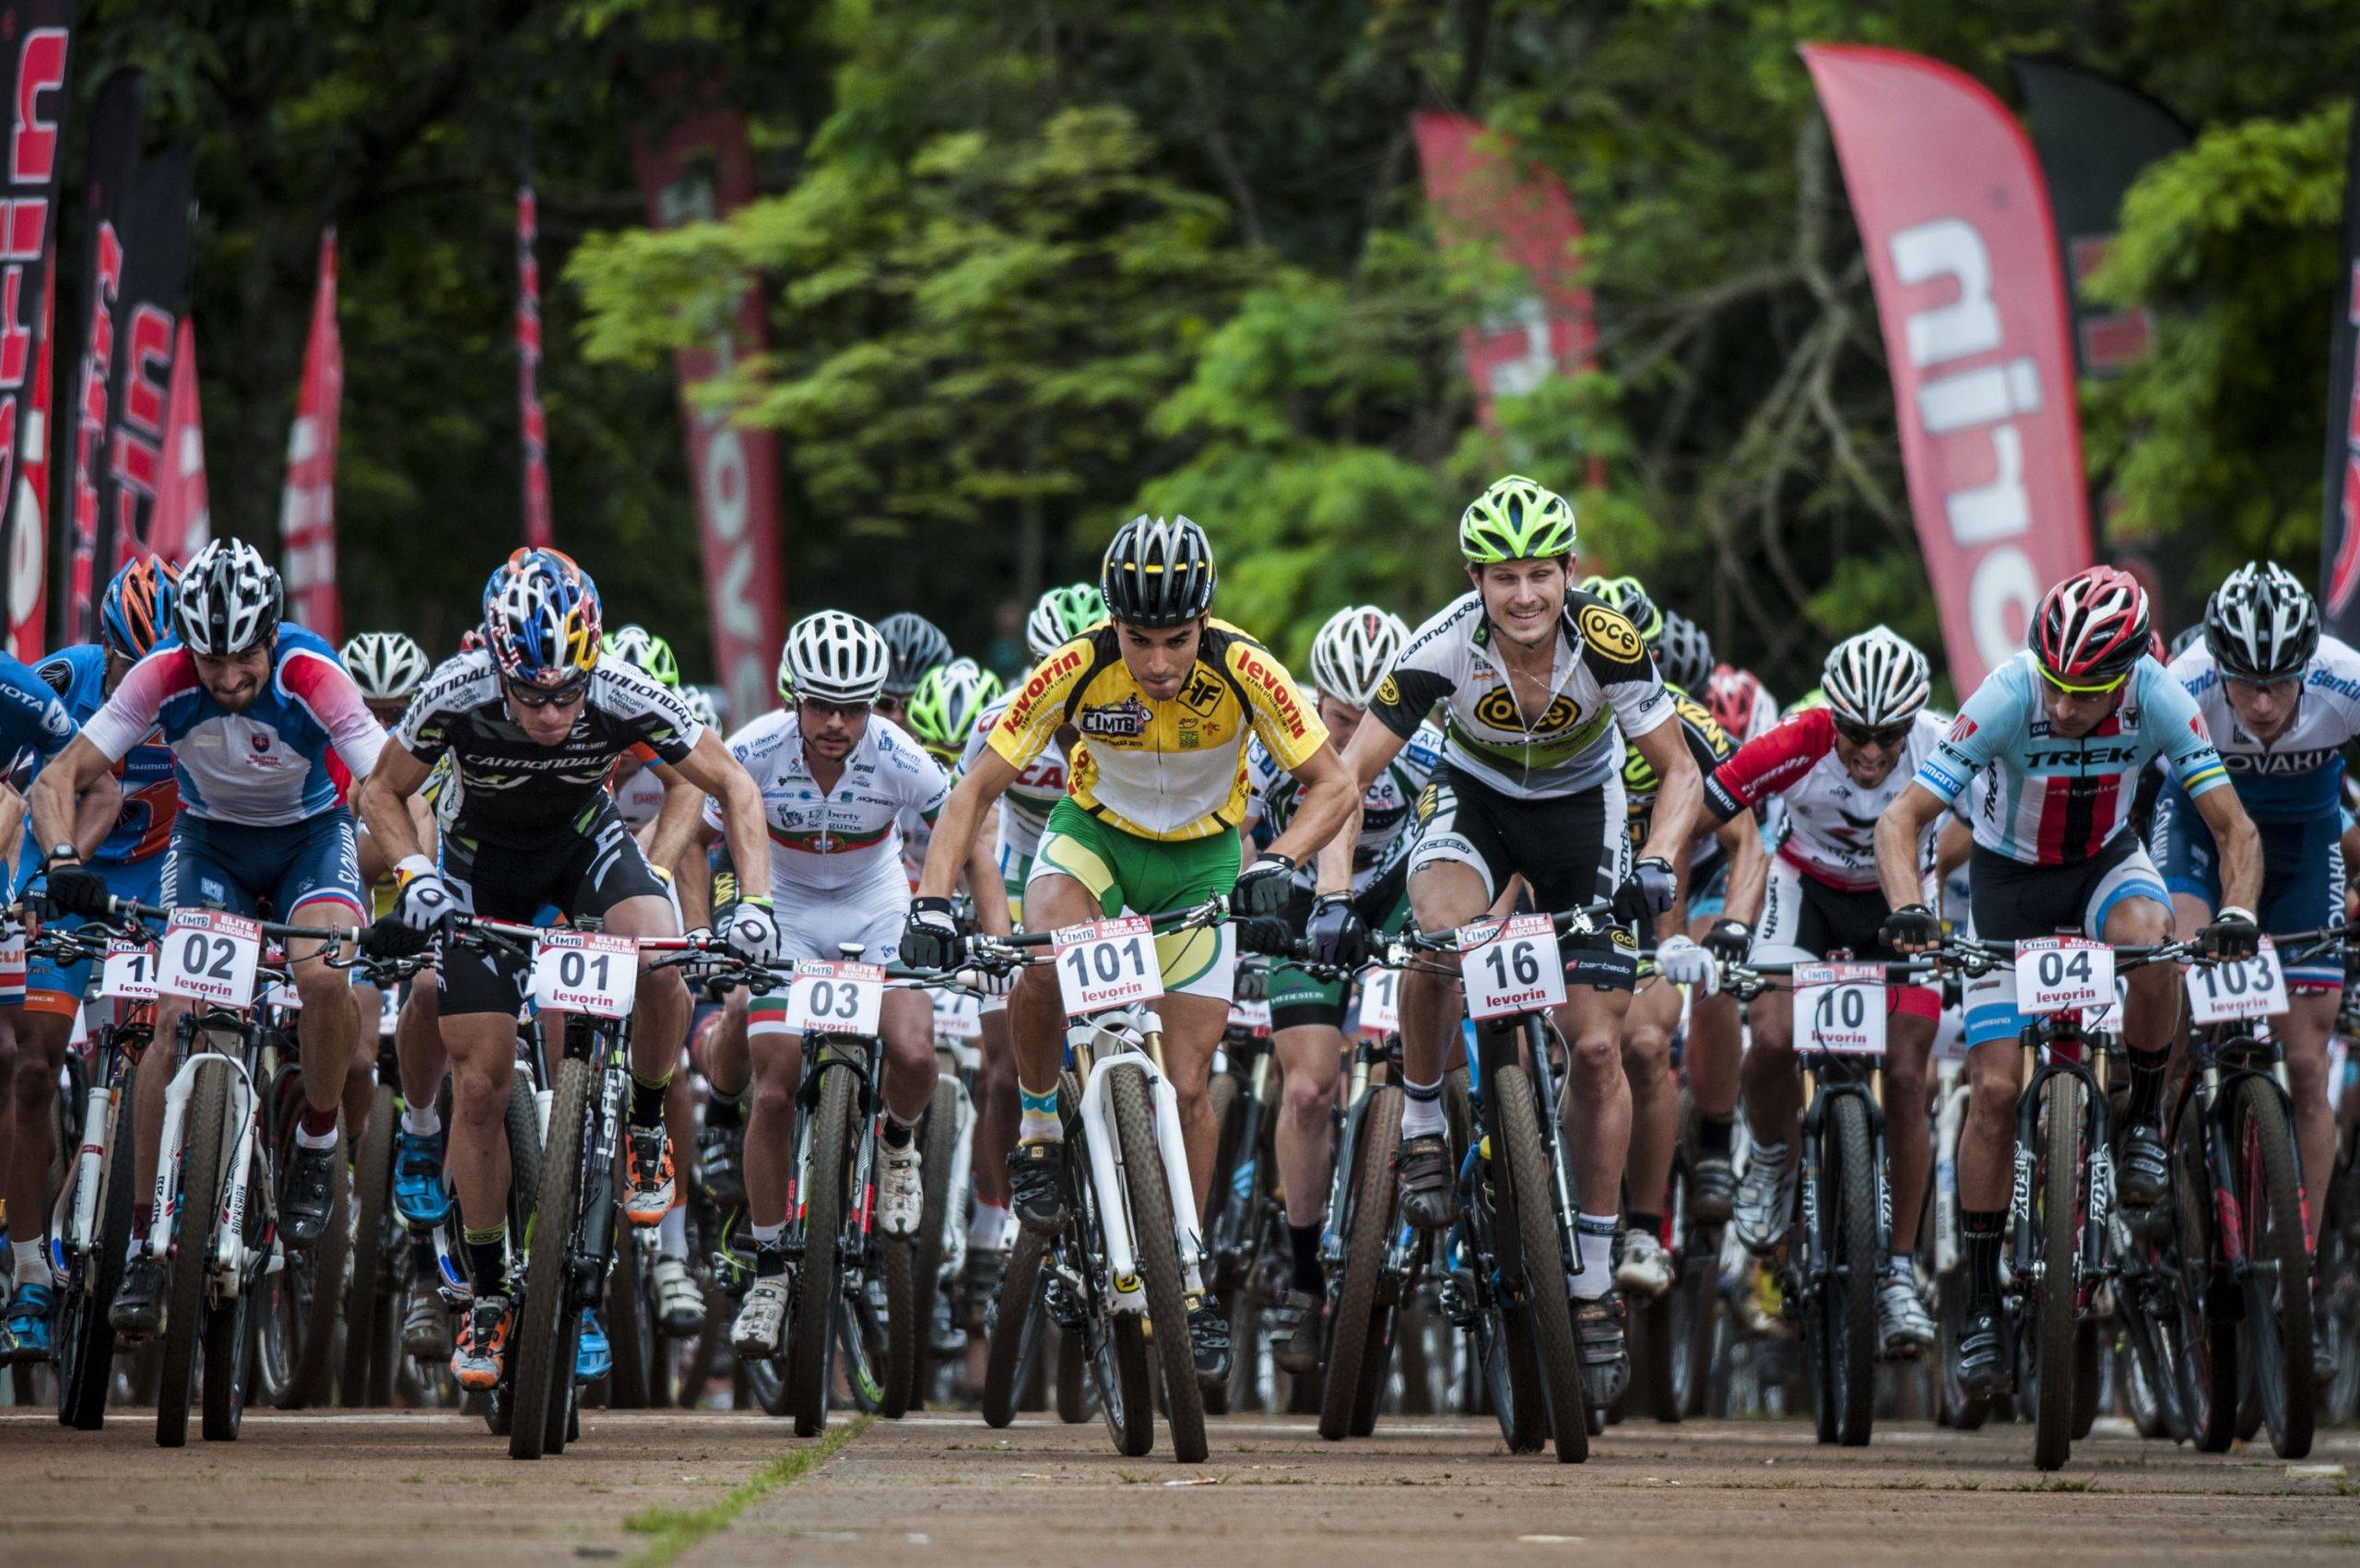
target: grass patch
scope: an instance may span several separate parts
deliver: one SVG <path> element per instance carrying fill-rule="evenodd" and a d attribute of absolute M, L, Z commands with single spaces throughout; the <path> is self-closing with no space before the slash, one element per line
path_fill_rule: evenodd
<path fill-rule="evenodd" d="M 818 1467 L 865 1432 L 876 1418 L 865 1415 L 833 1428 L 817 1443 L 789 1452 L 765 1465 L 714 1503 L 693 1510 L 653 1508 L 626 1517 L 622 1527 L 629 1533 L 652 1538 L 632 1560 L 633 1568 L 661 1568 L 703 1539 L 724 1528 L 751 1504 Z"/>
<path fill-rule="evenodd" d="M 2076 1480 L 2050 1477 L 2033 1481 L 2018 1482 L 2010 1489 L 2017 1491 L 2084 1493 L 2100 1490 L 2094 1481 L 2084 1480 Z"/>

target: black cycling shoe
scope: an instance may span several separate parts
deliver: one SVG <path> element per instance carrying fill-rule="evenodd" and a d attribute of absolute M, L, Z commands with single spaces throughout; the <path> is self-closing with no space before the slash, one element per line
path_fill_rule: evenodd
<path fill-rule="evenodd" d="M 1232 1365 L 1229 1325 L 1216 1297 L 1209 1291 L 1190 1299 L 1186 1315 L 1195 1368 L 1200 1385 L 1218 1387 L 1228 1380 Z"/>
<path fill-rule="evenodd" d="M 2170 1178 L 2169 1156 L 2157 1127 L 2146 1123 L 2133 1123 L 2123 1133 L 2117 1156 L 2116 1186 L 2118 1201 L 2125 1210 L 2146 1210 L 2159 1208 L 2167 1200 Z"/>
<path fill-rule="evenodd" d="M 1276 1365 L 1292 1374 L 1304 1374 L 1319 1366 L 1324 1350 L 1323 1319 L 1325 1298 L 1321 1292 L 1292 1288 L 1284 1291 L 1271 1310 L 1268 1326 Z"/>
<path fill-rule="evenodd" d="M 109 1310 L 109 1324 L 115 1334 L 128 1339 L 143 1339 L 161 1330 L 164 1319 L 162 1298 L 164 1277 L 161 1264 L 143 1253 L 129 1259 L 121 1283 Z"/>
<path fill-rule="evenodd" d="M 1625 1334 L 1625 1305 L 1619 1292 L 1610 1291 L 1599 1298 L 1573 1301 L 1574 1327 L 1587 1401 L 1592 1409 L 1602 1411 L 1622 1397 L 1631 1377 Z"/>
<path fill-rule="evenodd" d="M 1062 1140 L 1022 1143 L 1008 1156 L 1012 1211 L 1023 1227 L 1039 1233 L 1053 1233 L 1066 1223 L 1065 1146 Z"/>
<path fill-rule="evenodd" d="M 961 1291 L 960 1320 L 972 1334 L 988 1333 L 988 1309 L 999 1293 L 1007 1271 L 1007 1253 L 997 1247 L 970 1250 Z"/>
<path fill-rule="evenodd" d="M 1954 1373 L 1961 1391 L 1970 1396 L 1990 1397 L 2009 1392 L 2012 1386 L 2005 1338 L 1997 1309 L 1990 1307 L 1971 1308 L 1963 1326 L 1954 1350 Z"/>
<path fill-rule="evenodd" d="M 324 1233 L 330 1218 L 338 1150 L 334 1145 L 319 1149 L 297 1145 L 290 1163 L 283 1198 L 283 1217 L 289 1244 L 307 1248 Z"/>
<path fill-rule="evenodd" d="M 1726 1157 L 1700 1157 L 1688 1174 L 1687 1208 L 1690 1217 L 1701 1222 L 1725 1223 L 1732 1218 L 1737 1183 L 1731 1161 Z"/>
<path fill-rule="evenodd" d="M 708 1197 L 716 1207 L 727 1208 L 742 1206 L 746 1200 L 743 1169 L 744 1129 L 741 1125 L 735 1126 L 703 1126 L 697 1135 L 698 1173 Z"/>
<path fill-rule="evenodd" d="M 1395 1160 L 1402 1217 L 1419 1229 L 1434 1230 L 1446 1227 L 1457 1219 L 1458 1211 L 1446 1139 L 1437 1132 L 1408 1138 L 1399 1145 Z"/>

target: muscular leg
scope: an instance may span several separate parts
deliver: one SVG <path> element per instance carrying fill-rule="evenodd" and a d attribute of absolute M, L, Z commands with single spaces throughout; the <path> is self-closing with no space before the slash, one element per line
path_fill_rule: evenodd
<path fill-rule="evenodd" d="M 747 1035 L 751 1069 L 751 1091 L 747 1118 L 744 1159 L 748 1220 L 765 1229 L 785 1224 L 786 1185 L 794 1155 L 795 1102 L 802 1068 L 801 1037 L 767 1026 Z"/>
<path fill-rule="evenodd" d="M 1163 1023 L 1163 1067 L 1175 1093 L 1196 1208 L 1200 1220 L 1205 1210 L 1218 1154 L 1219 1126 L 1210 1106 L 1208 1090 L 1212 1057 L 1226 1024 L 1230 999 L 1174 993 L 1162 997 L 1157 1008 Z"/>
<path fill-rule="evenodd" d="M 1781 987 L 1763 991 L 1747 1009 L 1752 1042 L 1744 1055 L 1740 1074 L 1748 1128 L 1754 1143 L 1790 1147 L 1799 1131 L 1800 1094 L 1797 1058 L 1792 1047 L 1792 993 Z"/>
<path fill-rule="evenodd" d="M 1968 1053 L 1966 1067 L 1970 1094 L 1958 1152 L 1960 1206 L 1965 1210 L 2005 1210 L 2011 1198 L 2018 1100 L 2023 1087 L 2022 1045 L 2012 1039 L 1976 1044 Z"/>
<path fill-rule="evenodd" d="M 354 983 L 348 986 L 355 1023 L 354 1044 L 348 1066 L 342 1097 L 342 1117 L 356 1148 L 364 1136 L 374 1096 L 382 1000 L 378 987 Z"/>
<path fill-rule="evenodd" d="M 2286 1052 L 2303 1185 L 2307 1199 L 2304 1206 L 2307 1238 L 2315 1247 L 2327 1187 L 2333 1172 L 2337 1142 L 2336 1114 L 2327 1081 L 2328 1045 L 2340 1005 L 2341 990 L 2294 993 L 2289 1014 L 2272 1020 Z"/>
<path fill-rule="evenodd" d="M 1885 1079 L 1885 1105 L 1892 1208 L 1892 1250 L 1898 1255 L 1914 1252 L 1930 1162 L 1929 1063 L 1937 1020 L 1898 1014 L 1889 1020 Z"/>
<path fill-rule="evenodd" d="M 1045 966 L 1032 966 L 1021 972 L 1010 997 L 1009 1013 L 1019 1088 L 1036 1096 L 1054 1094 L 1063 1062 L 1066 1018 L 1055 974 Z M 1026 910 L 1043 930 L 1099 919 L 1103 914 L 1098 900 L 1080 880 L 1059 874 L 1044 873 L 1029 881 L 1025 896 Z"/>
<path fill-rule="evenodd" d="M 1402 977 L 1400 1011 L 1403 1045 L 1403 1076 L 1411 1084 L 1436 1083 L 1442 1077 L 1446 1051 L 1459 1038 L 1458 1021 L 1463 1012 L 1462 985 L 1456 973 L 1437 973 L 1423 965 L 1408 970 Z M 1418 929 L 1429 932 L 1445 930 L 1481 916 L 1489 901 L 1482 877 L 1469 866 L 1445 862 L 1422 867 L 1410 878 L 1409 890 Z"/>
<path fill-rule="evenodd" d="M 689 995 L 677 969 L 643 970 L 637 986 L 631 1049 L 631 1072 L 641 1084 L 664 1083 L 678 1065 L 686 1035 L 690 1008 Z M 658 896 L 644 895 L 620 901 L 605 914 L 605 929 L 613 934 L 634 937 L 678 936 L 677 917 L 668 900 Z"/>
<path fill-rule="evenodd" d="M 1558 1016 L 1572 1050 L 1564 1120 L 1581 1211 L 1591 1216 L 1620 1213 L 1622 1186 L 1633 1137 L 1633 1095 L 1622 1064 L 1621 1044 L 1632 999 L 1631 993 L 1576 986 Z"/>
<path fill-rule="evenodd" d="M 1010 1012 L 998 1008 L 982 1016 L 978 1062 L 973 1086 L 975 1118 L 972 1168 L 977 1203 L 1004 1210 L 1010 1201 L 1005 1159 L 1016 1147 L 1019 1118 L 1015 1057 L 1010 1029 Z"/>
<path fill-rule="evenodd" d="M 882 1093 L 886 1108 L 904 1125 L 914 1125 L 926 1112 L 939 1075 L 934 1046 L 932 1004 L 925 991 L 905 989 L 889 992 L 882 1002 L 880 1027 L 885 1051 Z"/>
<path fill-rule="evenodd" d="M 1325 1216 L 1332 1174 L 1335 1097 L 1340 1072 L 1343 1040 L 1340 1031 L 1322 1023 L 1281 1029 L 1273 1035 L 1273 1051 L 1281 1074 L 1280 1105 L 1273 1131 L 1277 1163 L 1284 1192 L 1287 1224 L 1299 1228 L 1317 1225 Z"/>
<path fill-rule="evenodd" d="M 1631 1102 L 1627 1189 L 1629 1208 L 1639 1213 L 1660 1213 L 1669 1190 L 1679 1130 L 1679 1094 L 1670 1066 L 1672 1035 L 1678 1026 L 1681 1003 L 1680 987 L 1657 979 L 1631 1000 L 1624 1022 L 1620 1056 Z"/>
<path fill-rule="evenodd" d="M 15 1137 L 9 1164 L 2 1168 L 7 1178 L 6 1194 L 12 1243 L 37 1240 L 46 1230 L 52 1196 L 49 1187 L 50 1168 L 54 1150 L 54 1120 L 52 1108 L 72 1021 L 70 1014 L 26 1010 L 15 1033 L 14 1067 L 12 1071 Z"/>
<path fill-rule="evenodd" d="M 421 971 L 415 978 L 395 1022 L 395 1050 L 400 1074 L 400 1086 L 407 1107 L 431 1107 L 450 1063 L 441 1034 L 438 977 L 433 970 Z"/>
<path fill-rule="evenodd" d="M 152 1041 L 136 1078 L 134 1114 L 134 1162 L 136 1206 L 143 1211 L 150 1208 L 158 1171 L 168 1088 L 172 1074 L 179 1021 L 188 1009 L 185 1000 L 166 994 L 156 1001 Z"/>
<path fill-rule="evenodd" d="M 1687 1032 L 1682 1053 L 1683 1067 L 1694 1106 L 1701 1115 L 1726 1117 L 1734 1114 L 1739 1100 L 1743 1047 L 1738 1006 L 1731 997 L 1718 996 L 1692 997 Z M 1691 937 L 1701 943 L 1717 921 L 1710 916 L 1691 921 Z"/>
<path fill-rule="evenodd" d="M 714 1025 L 707 1037 L 704 1066 L 707 1081 L 715 1093 L 731 1096 L 743 1094 L 753 1073 L 748 1041 L 748 994 L 741 986 L 729 991 L 720 1021 Z"/>
<path fill-rule="evenodd" d="M 445 1172 L 456 1190 L 462 1223 L 469 1230 L 487 1231 L 505 1225 L 511 1173 L 504 1126 L 514 1068 L 516 1025 L 513 1016 L 495 1012 L 443 1016 L 441 1021 L 442 1039 L 448 1050 L 453 1087 L 453 1105 Z"/>
<path fill-rule="evenodd" d="M 358 1021 L 353 1003 L 348 971 L 332 968 L 326 962 L 324 943 L 295 941 L 289 944 L 289 963 L 302 1005 L 297 1029 L 306 1108 L 315 1114 L 335 1114 L 347 1097 L 347 1075 L 351 1063 Z M 299 921 L 307 911 L 300 905 L 296 913 Z M 348 1129 L 358 1136 L 357 1124 Z"/>

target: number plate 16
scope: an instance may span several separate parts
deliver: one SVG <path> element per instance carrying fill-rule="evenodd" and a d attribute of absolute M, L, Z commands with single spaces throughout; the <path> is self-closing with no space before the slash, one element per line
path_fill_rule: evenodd
<path fill-rule="evenodd" d="M 853 962 L 823 961 L 797 961 L 787 992 L 787 1027 L 791 1032 L 872 1036 L 879 1032 L 885 973 L 881 966 Z"/>
<path fill-rule="evenodd" d="M 1502 922 L 1484 921 L 1458 928 L 1459 955 L 1469 1015 L 1478 1021 L 1563 1005 L 1565 999 L 1564 964 L 1551 916 L 1533 914 L 1514 915 Z"/>
<path fill-rule="evenodd" d="M 2022 940 L 2016 943 L 2015 973 L 2018 1011 L 2029 1015 L 2047 1015 L 2077 1008 L 2099 1009 L 2114 1000 L 2115 954 L 2109 946 L 2075 936 Z"/>
<path fill-rule="evenodd" d="M 1880 964 L 1834 964 L 1799 965 L 1794 972 L 1794 1014 L 1797 1043 L 1803 1050 L 1882 1056 L 1886 1048 L 1886 1001 L 1883 967 Z"/>
<path fill-rule="evenodd" d="M 1071 1017 L 1150 1000 L 1162 994 L 1163 983 L 1150 921 L 1141 916 L 1126 916 L 1059 928 L 1054 934 L 1055 961 L 1064 1008 Z"/>
<path fill-rule="evenodd" d="M 602 1018 L 621 1019 L 632 1012 L 638 971 L 636 944 L 631 938 L 597 933 L 550 930 L 535 943 L 528 991 L 535 1003 L 545 1008 L 581 1012 Z"/>
<path fill-rule="evenodd" d="M 172 912 L 160 945 L 157 984 L 159 991 L 228 1008 L 244 1008 L 252 1000 L 262 948 L 260 925 L 251 918 L 218 911 L 177 909 Z"/>

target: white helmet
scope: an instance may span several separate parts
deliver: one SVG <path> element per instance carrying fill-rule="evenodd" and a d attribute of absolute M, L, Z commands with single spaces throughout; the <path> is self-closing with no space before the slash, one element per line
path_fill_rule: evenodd
<path fill-rule="evenodd" d="M 350 639 L 340 651 L 341 661 L 366 701 L 407 701 L 431 672 L 426 654 L 411 638 L 399 632 L 362 632 Z"/>
<path fill-rule="evenodd" d="M 723 724 L 722 713 L 714 689 L 703 686 L 685 686 L 679 694 L 690 710 L 704 726 L 719 730 Z"/>
<path fill-rule="evenodd" d="M 235 538 L 220 538 L 207 544 L 183 567 L 175 597 L 174 628 L 183 643 L 194 654 L 231 655 L 271 641 L 283 613 L 284 589 L 278 574 L 251 545 Z"/>
<path fill-rule="evenodd" d="M 1823 687 L 1827 705 L 1841 723 L 1866 729 L 1889 729 L 1911 720 L 1925 705 L 1929 693 L 1930 675 L 1927 658 L 1918 649 L 1882 624 L 1838 643 L 1830 653 L 1823 669 Z"/>
<path fill-rule="evenodd" d="M 1312 677 L 1317 690 L 1358 708 L 1367 709 L 1409 636 L 1409 629 L 1399 618 L 1375 607 L 1360 606 L 1340 610 L 1329 618 L 1316 636 L 1311 654 Z"/>
<path fill-rule="evenodd" d="M 791 703 L 801 698 L 844 705 L 874 702 L 884 688 L 891 655 L 884 638 L 869 623 L 844 611 L 825 610 L 802 618 L 790 628 L 781 656 L 777 678 L 782 698 Z"/>

